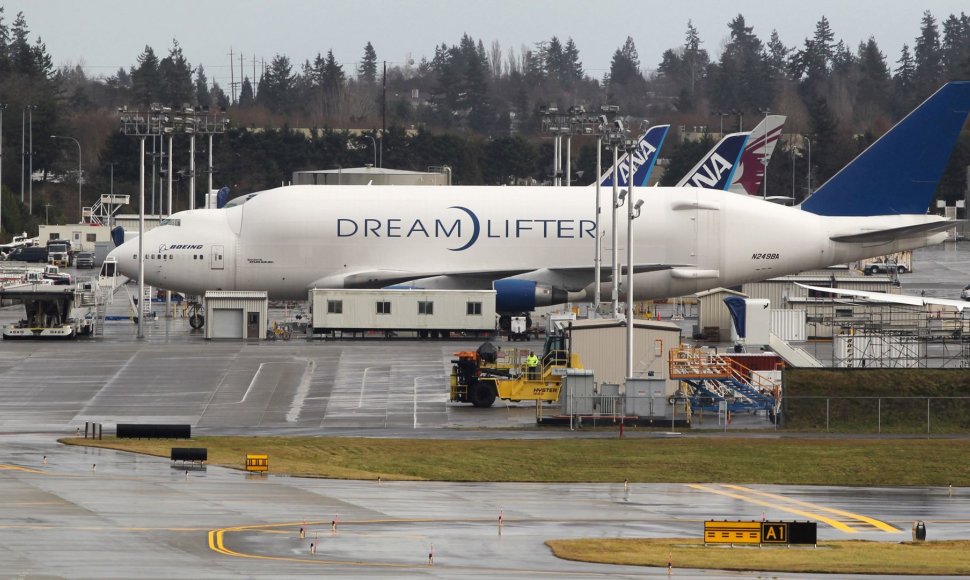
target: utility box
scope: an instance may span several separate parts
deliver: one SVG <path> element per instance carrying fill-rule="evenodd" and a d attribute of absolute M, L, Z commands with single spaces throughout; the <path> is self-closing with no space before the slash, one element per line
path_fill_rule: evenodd
<path fill-rule="evenodd" d="M 567 368 L 560 396 L 561 407 L 565 415 L 591 415 L 593 410 L 594 380 L 593 370 L 583 369 Z"/>
<path fill-rule="evenodd" d="M 663 379 L 638 379 L 634 378 L 627 380 L 625 408 L 626 414 L 641 417 L 661 417 L 668 418 L 670 407 L 667 403 L 667 381 Z"/>

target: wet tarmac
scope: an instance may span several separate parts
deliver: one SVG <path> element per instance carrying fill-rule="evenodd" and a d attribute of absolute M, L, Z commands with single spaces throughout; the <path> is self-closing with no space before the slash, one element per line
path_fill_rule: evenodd
<path fill-rule="evenodd" d="M 479 409 L 446 403 L 451 353 L 476 347 L 479 342 L 405 341 L 386 342 L 342 341 L 208 342 L 181 317 L 146 321 L 146 338 L 137 339 L 131 322 L 107 322 L 104 337 L 66 342 L 3 342 L 0 351 L 0 570 L 15 577 L 211 578 L 307 575 L 326 577 L 533 578 L 557 575 L 580 578 L 666 576 L 666 570 L 583 564 L 555 559 L 543 543 L 547 539 L 581 537 L 699 537 L 704 519 L 816 519 L 821 539 L 906 540 L 913 520 L 925 520 L 931 539 L 970 537 L 970 489 L 879 488 L 841 488 L 794 486 L 740 486 L 710 483 L 655 485 L 431 483 L 335 481 L 277 476 L 251 477 L 240 471 L 216 467 L 185 469 L 164 459 L 58 445 L 56 438 L 72 435 L 87 422 L 103 423 L 107 434 L 118 422 L 191 423 L 195 434 L 340 434 L 385 437 L 513 438 L 589 436 L 564 430 L 533 431 L 535 408 L 525 404 Z M 970 247 L 952 245 L 917 253 L 915 272 L 902 276 L 904 291 L 954 298 L 970 280 Z M 762 577 L 759 573 L 727 573 L 681 570 L 674 565 L 676 577 Z M 2 324 L 19 316 L 15 308 L 0 309 Z M 799 578 L 811 575 L 769 574 L 773 577 Z M 436 565 L 426 562 L 433 543 Z M 123 312 L 122 299 L 111 308 Z"/>

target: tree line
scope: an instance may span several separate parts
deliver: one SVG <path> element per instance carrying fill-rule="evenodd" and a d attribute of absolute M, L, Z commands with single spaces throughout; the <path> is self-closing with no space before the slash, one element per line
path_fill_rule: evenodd
<path fill-rule="evenodd" d="M 928 10 L 922 16 L 919 35 L 894 58 L 887 57 L 873 36 L 853 48 L 838 40 L 828 19 L 821 16 L 811 37 L 789 47 L 774 30 L 764 42 L 740 14 L 727 23 L 727 38 L 718 55 L 707 50 L 701 32 L 688 20 L 682 44 L 662 52 L 654 69 L 646 72 L 633 38 L 627 37 L 614 51 L 608 70 L 598 79 L 587 72 L 574 39 L 555 36 L 515 50 L 464 35 L 454 44 L 442 43 L 417 63 L 385 63 L 368 40 L 356 62 L 343 62 L 330 49 L 298 64 L 279 53 L 227 88 L 209 80 L 202 64 L 193 65 L 176 40 L 161 56 L 147 45 L 131 65 L 107 76 L 89 76 L 80 64 L 55 68 L 40 35 L 33 40 L 23 12 L 8 25 L 0 5 L 0 104 L 7 104 L 3 138 L 3 235 L 34 227 L 49 202 L 52 220 L 77 215 L 75 182 L 76 149 L 70 141 L 49 139 L 53 134 L 75 136 L 82 145 L 85 206 L 113 185 L 116 193 L 136 193 L 138 180 L 137 145 L 118 131 L 118 106 L 224 107 L 232 123 L 228 133 L 215 139 L 215 186 L 230 185 L 234 196 L 281 184 L 296 170 L 357 166 L 373 161 L 371 136 L 379 143 L 384 167 L 419 170 L 442 165 L 451 166 L 456 184 L 544 183 L 550 178 L 552 145 L 541 132 L 540 105 L 585 106 L 618 105 L 623 116 L 673 124 L 675 130 L 662 151 L 670 169 L 664 181 L 677 181 L 676 168 L 689 165 L 713 142 L 716 133 L 752 128 L 767 111 L 789 116 L 785 132 L 806 137 L 783 144 L 768 169 L 769 189 L 804 197 L 810 180 L 817 186 L 948 79 L 970 78 L 970 16 L 951 14 L 941 22 Z M 941 196 L 956 198 L 964 188 L 963 169 L 970 161 L 970 139 L 964 133 L 944 180 Z M 595 173 L 595 140 L 574 139 L 575 183 L 590 183 Z M 177 209 L 187 208 L 187 138 L 176 137 Z M 21 162 L 31 161 L 35 170 L 33 216 L 20 204 Z M 21 159 L 17 119 L 29 117 L 34 147 Z M 708 132 L 699 142 L 679 139 L 680 127 Z M 204 141 L 198 148 L 197 168 L 207 157 Z M 803 149 L 811 142 L 811 169 Z"/>

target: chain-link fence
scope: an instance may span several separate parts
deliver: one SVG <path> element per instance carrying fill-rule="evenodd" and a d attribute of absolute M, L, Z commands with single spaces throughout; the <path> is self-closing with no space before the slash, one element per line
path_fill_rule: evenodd
<path fill-rule="evenodd" d="M 930 397 L 908 396 L 891 397 L 857 396 L 789 396 L 784 398 L 782 404 L 781 423 L 786 430 L 830 432 L 888 434 L 949 434 L 970 432 L 970 397 Z"/>

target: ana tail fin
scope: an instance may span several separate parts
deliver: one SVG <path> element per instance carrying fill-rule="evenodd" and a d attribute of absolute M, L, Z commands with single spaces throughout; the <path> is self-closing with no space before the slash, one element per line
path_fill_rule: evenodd
<path fill-rule="evenodd" d="M 719 143 L 702 158 L 700 162 L 678 182 L 677 187 L 700 187 L 712 189 L 726 189 L 731 182 L 749 134 L 745 132 L 726 135 Z"/>
<path fill-rule="evenodd" d="M 669 129 L 670 125 L 659 125 L 650 128 L 638 141 L 637 149 L 634 153 L 634 185 L 640 187 L 647 184 L 661 148 Z M 623 154 L 618 160 L 619 170 L 618 186 L 624 187 L 628 184 L 628 167 L 627 154 Z M 612 187 L 612 166 L 600 177 L 601 187 Z"/>

